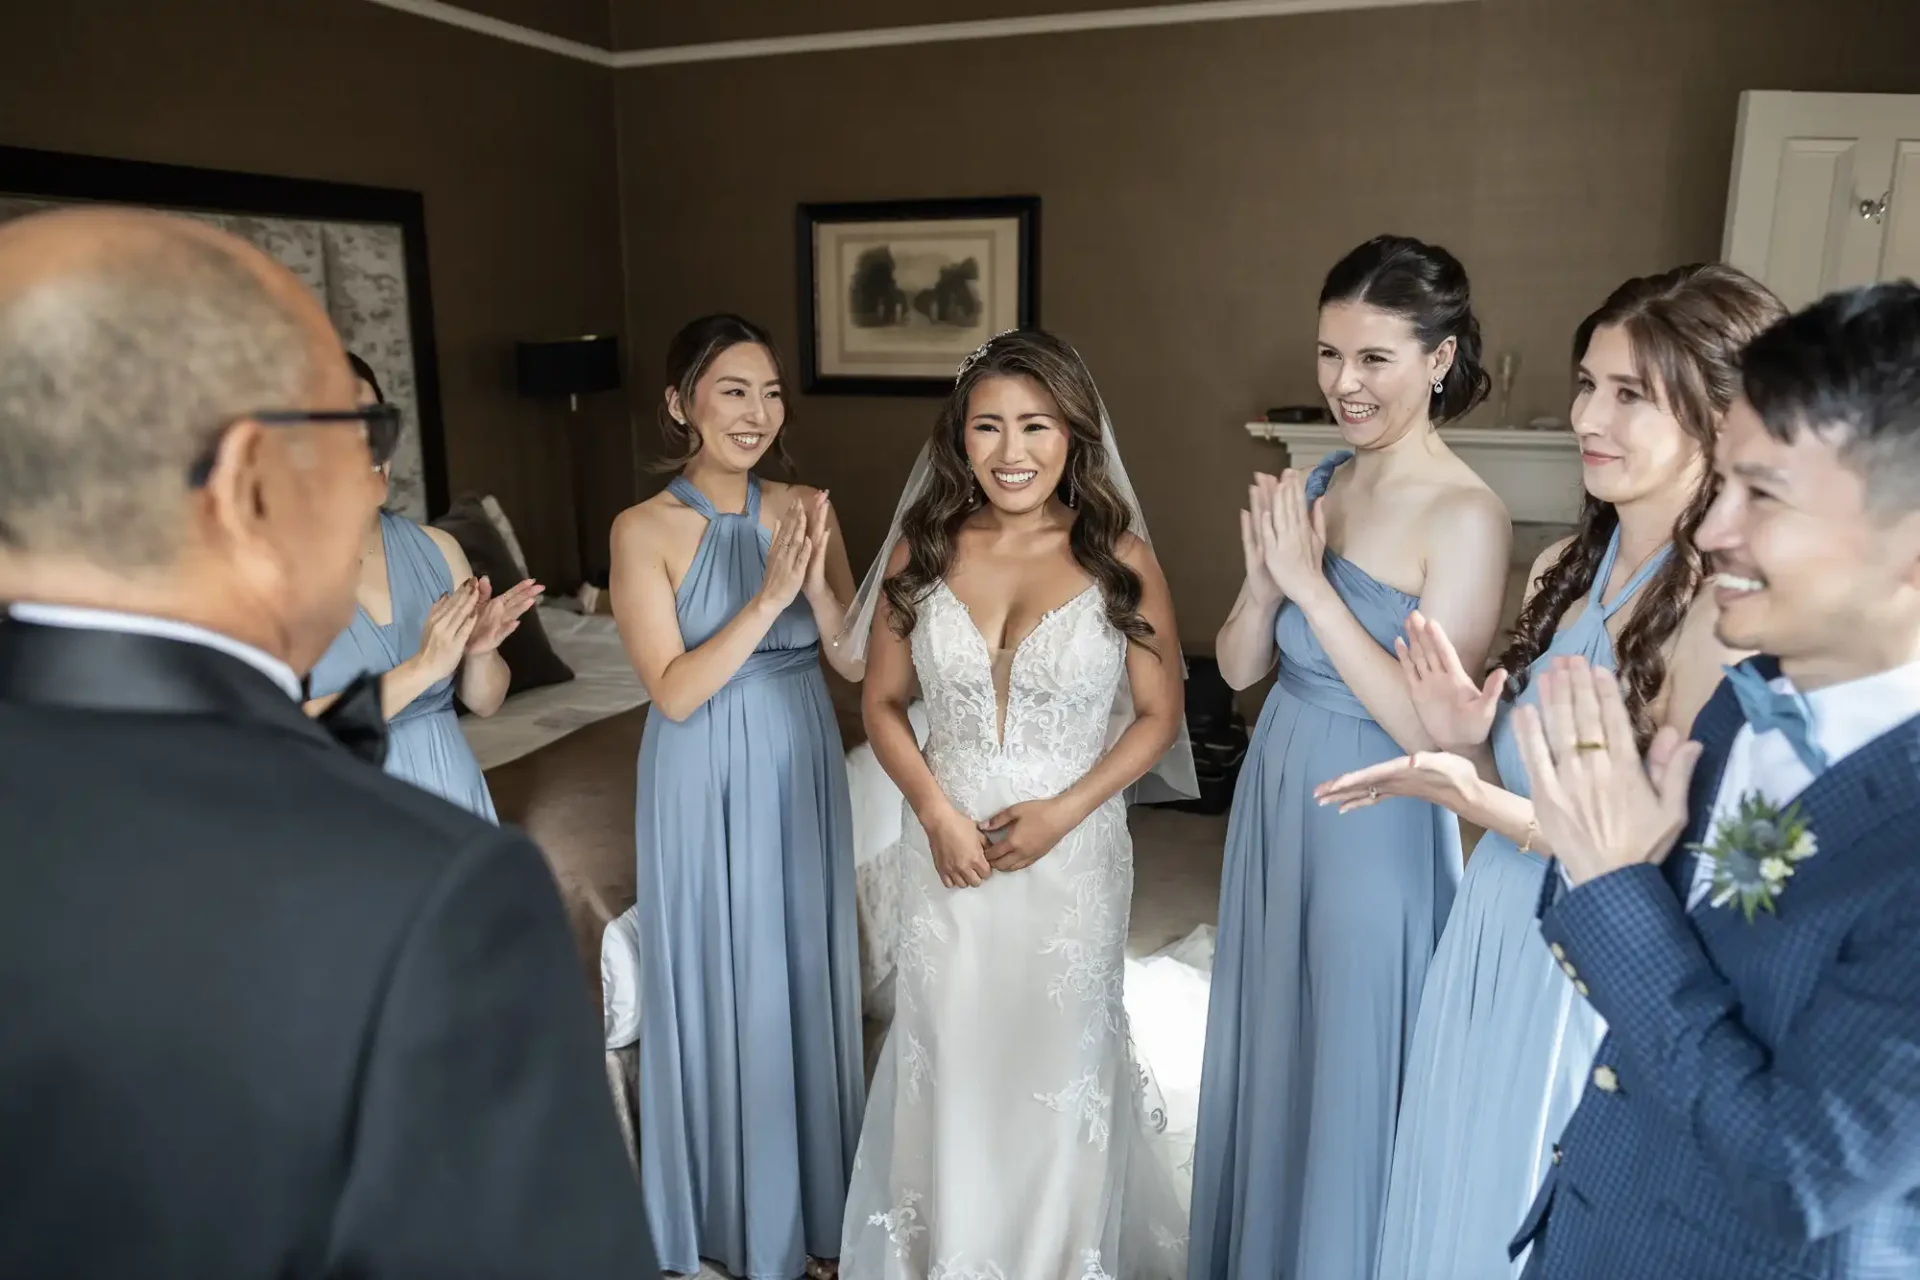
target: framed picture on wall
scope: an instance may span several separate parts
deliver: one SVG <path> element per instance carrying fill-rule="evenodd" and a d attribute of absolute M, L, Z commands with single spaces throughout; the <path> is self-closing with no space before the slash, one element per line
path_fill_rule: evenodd
<path fill-rule="evenodd" d="M 951 387 L 958 362 L 995 333 L 1036 324 L 1039 197 L 1015 197 L 801 205 L 798 214 L 798 287 L 804 391 L 814 394 L 943 395 Z"/>
<path fill-rule="evenodd" d="M 345 343 L 370 363 L 388 399 L 402 410 L 402 433 L 393 459 L 388 506 L 421 522 L 446 512 L 449 501 L 423 197 L 411 191 L 0 146 L 0 222 L 62 206 L 100 203 L 161 211 L 198 220 L 250 242 L 300 279 L 324 306 Z"/>

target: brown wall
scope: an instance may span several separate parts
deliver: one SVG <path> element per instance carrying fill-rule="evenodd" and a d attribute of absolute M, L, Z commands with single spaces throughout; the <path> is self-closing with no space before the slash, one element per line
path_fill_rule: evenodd
<path fill-rule="evenodd" d="M 69 0 L 7 5 L 0 19 L 0 142 L 416 189 L 427 199 L 452 487 L 497 493 L 515 520 L 538 574 L 563 585 L 576 575 L 576 515 L 597 560 L 609 516 L 633 496 L 630 421 L 649 450 L 658 358 L 673 327 L 696 312 L 726 307 L 764 319 L 790 346 L 796 333 L 792 209 L 800 201 L 1033 192 L 1042 196 L 1042 318 L 1081 346 L 1101 379 L 1178 594 L 1188 644 L 1205 646 L 1238 581 L 1230 516 L 1248 472 L 1278 458 L 1238 429 L 1268 405 L 1312 399 L 1312 297 L 1325 266 L 1361 237 L 1390 228 L 1447 242 L 1472 269 L 1492 351 L 1520 354 L 1516 415 L 1565 411 L 1564 344 L 1576 319 L 1623 276 L 1716 254 L 1740 88 L 1920 92 L 1920 6 L 1896 0 L 1513 0 L 701 64 L 615 73 L 352 0 Z M 799 399 L 795 441 L 809 476 L 834 487 L 857 566 L 872 551 L 933 408 L 926 400 Z M 793 6 L 746 0 L 664 9 L 630 0 L 468 0 L 469 8 L 592 43 L 674 43 L 785 32 Z M 639 390 L 588 402 L 574 423 L 512 394 L 512 340 L 620 328 Z M 918 0 L 880 13 L 848 0 L 822 28 L 1000 15 L 1093 4 L 1093 0 Z M 573 440 L 585 445 L 583 500 L 575 504 Z"/>
<path fill-rule="evenodd" d="M 497 494 L 514 522 L 536 575 L 563 585 L 576 579 L 575 507 L 565 416 L 517 399 L 511 384 L 513 340 L 619 329 L 623 303 L 612 72 L 353 0 L 60 0 L 56 3 L 5 3 L 0 18 L 0 142 L 83 153 L 405 188 L 425 193 L 451 487 Z M 632 492 L 624 398 L 605 397 L 583 405 L 582 437 L 596 446 L 590 520 L 600 529 Z M 605 10 L 604 0 L 577 0 L 575 22 Z M 498 9 L 530 8 L 495 0 Z"/>
<path fill-rule="evenodd" d="M 612 43 L 612 0 L 456 0 L 456 6 L 471 12 L 603 49 L 610 48 Z"/>
<path fill-rule="evenodd" d="M 1491 351 L 1520 353 L 1515 416 L 1567 411 L 1566 345 L 1577 320 L 1624 277 L 1718 254 L 1738 92 L 1747 89 L 1920 92 L 1920 5 L 1898 0 L 1489 0 L 1468 4 L 786 57 L 627 71 L 617 81 L 635 387 L 659 382 L 658 357 L 675 325 L 703 310 L 735 309 L 762 320 L 790 345 L 796 333 L 793 206 L 802 201 L 1034 193 L 1042 196 L 1041 319 L 1079 345 L 1100 380 L 1177 595 L 1187 644 L 1207 648 L 1240 578 L 1233 514 L 1253 469 L 1279 463 L 1240 429 L 1268 406 L 1314 400 L 1314 299 L 1323 271 L 1352 244 L 1384 230 L 1437 239 L 1461 254 L 1474 279 Z M 797 399 L 793 444 L 810 479 L 832 486 L 859 572 L 876 545 L 933 411 L 927 400 Z"/>

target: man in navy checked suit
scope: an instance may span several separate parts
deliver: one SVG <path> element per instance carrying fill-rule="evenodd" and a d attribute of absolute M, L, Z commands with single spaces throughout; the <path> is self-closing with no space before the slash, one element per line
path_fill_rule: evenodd
<path fill-rule="evenodd" d="M 1726 418 L 1715 461 L 1723 485 L 1697 536 L 1713 563 L 1720 641 L 1765 655 L 1731 674 L 1696 720 L 1691 743 L 1664 729 L 1642 762 L 1613 676 L 1571 661 L 1543 678 L 1540 710 L 1516 713 L 1542 834 L 1564 868 L 1543 886 L 1541 930 L 1564 970 L 1610 1025 L 1580 1105 L 1562 1134 L 1549 1175 L 1512 1248 L 1535 1280 L 1920 1277 L 1920 287 L 1904 282 L 1829 297 L 1762 334 L 1743 356 L 1744 394 Z M 1696 853 L 1745 798 L 1783 810 L 1796 801 L 1817 843 L 1750 921 L 1713 860 Z"/>

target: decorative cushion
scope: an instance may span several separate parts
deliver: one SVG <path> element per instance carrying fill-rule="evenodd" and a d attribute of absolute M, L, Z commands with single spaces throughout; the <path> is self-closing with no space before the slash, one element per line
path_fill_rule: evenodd
<path fill-rule="evenodd" d="M 507 589 L 525 577 L 477 495 L 463 493 L 433 525 L 454 537 L 465 553 L 475 575 L 488 577 L 496 592 Z M 498 651 L 510 670 L 508 696 L 526 690 L 574 680 L 574 673 L 555 653 L 535 608 L 522 616 L 519 626 L 503 641 Z"/>
<path fill-rule="evenodd" d="M 482 498 L 482 506 L 490 521 L 498 532 L 522 578 L 531 576 L 525 556 L 511 523 L 495 496 L 488 495 Z"/>

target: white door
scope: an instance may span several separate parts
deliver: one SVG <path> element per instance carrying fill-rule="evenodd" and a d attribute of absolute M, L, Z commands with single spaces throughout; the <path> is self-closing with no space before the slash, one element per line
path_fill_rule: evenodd
<path fill-rule="evenodd" d="M 1832 290 L 1903 277 L 1920 279 L 1920 95 L 1832 94 L 1749 91 L 1741 94 L 1722 258 L 1762 280 L 1796 310 Z"/>

